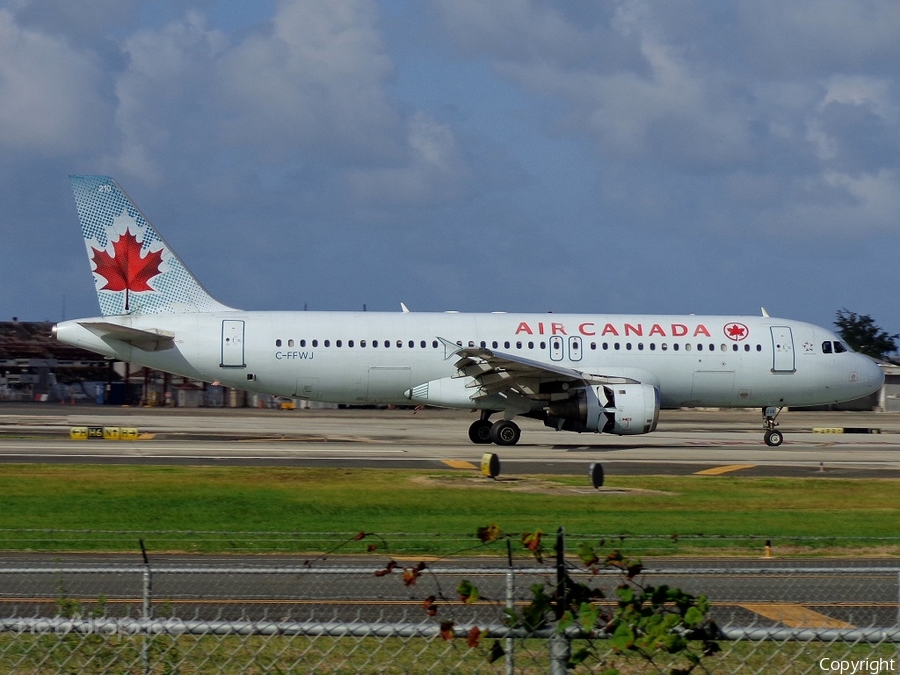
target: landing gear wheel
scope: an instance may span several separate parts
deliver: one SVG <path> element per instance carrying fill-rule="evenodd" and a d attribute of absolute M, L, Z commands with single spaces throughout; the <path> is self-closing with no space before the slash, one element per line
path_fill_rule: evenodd
<path fill-rule="evenodd" d="M 782 409 L 771 406 L 763 408 L 764 426 L 766 430 L 764 436 L 764 440 L 767 446 L 773 447 L 777 447 L 781 445 L 783 441 L 783 434 L 775 429 L 778 425 L 775 420 Z"/>
<path fill-rule="evenodd" d="M 491 435 L 491 430 L 493 425 L 490 421 L 483 419 L 478 419 L 471 424 L 468 431 L 469 439 L 476 444 L 489 444 L 492 442 Z"/>
<path fill-rule="evenodd" d="M 496 421 L 491 427 L 490 434 L 491 441 L 498 445 L 507 446 L 515 445 L 519 441 L 521 433 L 520 428 L 513 422 L 509 420 Z"/>

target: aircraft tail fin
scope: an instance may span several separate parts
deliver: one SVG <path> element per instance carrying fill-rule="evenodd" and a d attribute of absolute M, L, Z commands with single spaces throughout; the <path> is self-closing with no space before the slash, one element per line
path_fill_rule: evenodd
<path fill-rule="evenodd" d="M 107 176 L 70 176 L 102 315 L 124 315 L 226 311 L 232 309 L 214 300 L 171 249 L 115 181 Z"/>

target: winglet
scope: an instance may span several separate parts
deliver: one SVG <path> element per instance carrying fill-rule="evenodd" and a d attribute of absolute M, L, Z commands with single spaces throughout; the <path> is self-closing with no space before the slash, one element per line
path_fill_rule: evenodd
<path fill-rule="evenodd" d="M 214 300 L 171 249 L 115 181 L 107 176 L 70 176 L 102 315 L 146 314 L 226 311 L 232 309 Z"/>

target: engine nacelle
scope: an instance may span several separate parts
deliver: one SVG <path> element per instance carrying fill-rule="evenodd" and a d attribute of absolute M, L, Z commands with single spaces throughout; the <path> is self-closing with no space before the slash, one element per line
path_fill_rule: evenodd
<path fill-rule="evenodd" d="M 589 431 L 626 435 L 634 435 L 652 432 L 657 428 L 660 404 L 659 390 L 651 384 L 617 384 L 613 385 L 594 385 L 578 389 L 567 400 L 551 402 L 546 409 L 545 424 L 556 429 L 580 432 Z"/>

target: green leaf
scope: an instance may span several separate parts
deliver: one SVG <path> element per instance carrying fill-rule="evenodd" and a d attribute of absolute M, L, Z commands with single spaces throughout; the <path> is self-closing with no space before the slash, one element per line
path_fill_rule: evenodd
<path fill-rule="evenodd" d="M 463 579 L 457 587 L 457 593 L 464 604 L 475 604 L 479 599 L 479 591 L 477 587 L 468 580 Z"/>
<path fill-rule="evenodd" d="M 597 626 L 600 613 L 600 608 L 592 603 L 584 602 L 579 606 L 579 623 L 585 630 L 589 631 Z"/>
<path fill-rule="evenodd" d="M 684 623 L 688 626 L 693 628 L 701 624 L 704 619 L 704 614 L 698 607 L 691 607 L 685 614 L 684 619 Z"/>

